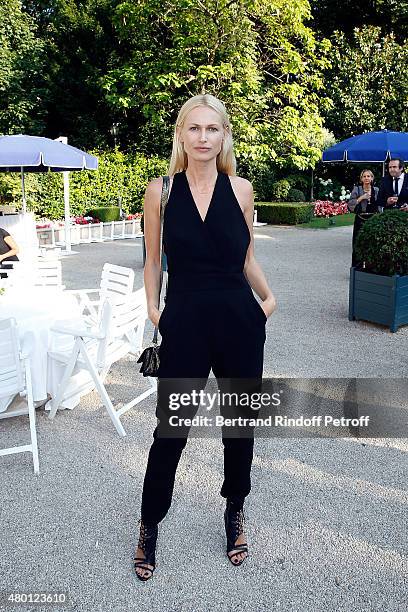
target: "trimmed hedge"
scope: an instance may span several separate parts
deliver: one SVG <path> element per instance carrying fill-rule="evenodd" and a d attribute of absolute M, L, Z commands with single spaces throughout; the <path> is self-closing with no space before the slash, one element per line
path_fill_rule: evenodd
<path fill-rule="evenodd" d="M 118 221 L 120 220 L 120 210 L 118 206 L 109 206 L 107 207 L 97 207 L 92 209 L 88 211 L 86 216 L 90 216 L 97 219 L 101 222 L 105 222 Z"/>
<path fill-rule="evenodd" d="M 306 203 L 278 202 L 255 202 L 255 207 L 257 210 L 257 217 L 258 221 L 273 224 L 279 224 L 294 225 L 308 222 L 313 218 L 314 204 Z"/>

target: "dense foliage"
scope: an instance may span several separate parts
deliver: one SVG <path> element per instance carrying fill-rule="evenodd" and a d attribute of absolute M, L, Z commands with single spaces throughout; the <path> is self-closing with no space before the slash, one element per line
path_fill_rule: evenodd
<path fill-rule="evenodd" d="M 408 58 L 408 0 L 232 0 L 92 0 L 4 0 L 0 4 L 0 133 L 28 133 L 52 137 L 67 135 L 69 143 L 87 150 L 102 151 L 99 177 L 84 173 L 72 175 L 73 211 L 80 214 L 87 205 L 117 204 L 121 197 L 127 211 L 137 211 L 150 169 L 140 171 L 140 165 L 154 163 L 161 174 L 169 157 L 175 118 L 182 103 L 190 96 L 205 91 L 223 98 L 231 117 L 240 174 L 252 180 L 258 201 L 275 198 L 276 184 L 283 180 L 310 197 L 314 167 L 317 197 L 324 197 L 316 177 L 335 177 L 339 184 L 350 188 L 358 172 L 316 166 L 323 149 L 338 140 L 358 132 L 383 128 L 408 130 L 408 80 L 404 77 Z M 61 176 L 29 177 L 27 188 L 35 211 L 60 214 L 59 192 Z M 17 177 L 0 177 L 0 199 L 18 200 Z M 92 188 L 104 177 L 100 191 Z M 291 192 L 293 198 L 300 198 L 300 193 Z"/>
<path fill-rule="evenodd" d="M 344 32 L 336 32 L 332 38 L 333 47 L 332 66 L 328 72 L 327 85 L 327 93 L 334 103 L 327 115 L 327 124 L 340 140 L 356 134 L 383 129 L 402 131 L 408 130 L 408 80 L 405 73 L 408 62 L 408 42 L 399 44 L 393 34 L 384 35 L 380 27 L 366 27 L 356 28 L 352 35 L 347 36 Z"/>
<path fill-rule="evenodd" d="M 70 172 L 70 206 L 72 215 L 80 215 L 100 206 L 121 205 L 125 213 L 141 212 L 144 190 L 149 180 L 166 172 L 167 168 L 166 162 L 157 157 L 147 157 L 140 154 L 126 154 L 115 150 L 106 152 L 100 151 L 91 151 L 99 158 L 99 169 L 96 171 Z M 55 219 L 63 218 L 64 214 L 63 189 L 63 179 L 61 173 L 53 173 L 37 174 L 26 174 L 26 193 L 28 207 L 40 217 Z M 21 193 L 19 182 L 21 178 L 16 174 L 12 175 L 0 174 L 0 193 L 5 194 L 4 200 L 18 200 Z"/>

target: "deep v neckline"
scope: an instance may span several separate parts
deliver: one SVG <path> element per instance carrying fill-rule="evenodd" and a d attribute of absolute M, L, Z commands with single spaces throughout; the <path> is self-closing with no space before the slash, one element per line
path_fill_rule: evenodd
<path fill-rule="evenodd" d="M 202 218 L 201 214 L 193 196 L 186 174 L 185 169 L 183 172 L 185 180 L 187 184 L 188 191 L 193 205 L 195 209 L 202 224 L 205 224 L 209 214 L 210 210 L 213 206 L 213 202 L 219 179 L 220 174 L 217 170 L 217 177 L 214 186 L 210 201 L 204 218 Z"/>

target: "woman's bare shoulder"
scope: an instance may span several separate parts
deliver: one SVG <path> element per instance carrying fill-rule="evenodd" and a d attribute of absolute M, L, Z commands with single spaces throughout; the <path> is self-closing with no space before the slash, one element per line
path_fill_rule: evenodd
<path fill-rule="evenodd" d="M 154 196 L 159 194 L 160 196 L 163 184 L 163 177 L 161 176 L 151 180 L 148 184 L 146 188 L 146 194 L 149 195 Z M 173 180 L 174 176 L 170 176 L 170 185 L 172 185 Z"/>
<path fill-rule="evenodd" d="M 231 183 L 235 193 L 241 197 L 242 201 L 245 201 L 253 196 L 253 189 L 252 185 L 250 181 L 244 178 L 237 176 L 229 176 Z"/>
<path fill-rule="evenodd" d="M 145 204 L 145 208 L 160 209 L 160 203 L 163 185 L 163 176 L 154 179 L 149 182 L 146 188 L 144 200 Z M 171 191 L 174 176 L 170 176 L 170 183 L 168 195 Z"/>
<path fill-rule="evenodd" d="M 253 190 L 252 185 L 250 181 L 244 178 L 237 176 L 229 176 L 230 180 L 234 187 L 236 187 L 239 189 L 247 192 Z"/>
<path fill-rule="evenodd" d="M 154 196 L 155 195 L 161 192 L 163 180 L 163 177 L 158 177 L 154 179 L 153 179 L 147 184 L 146 191 L 146 195 Z"/>

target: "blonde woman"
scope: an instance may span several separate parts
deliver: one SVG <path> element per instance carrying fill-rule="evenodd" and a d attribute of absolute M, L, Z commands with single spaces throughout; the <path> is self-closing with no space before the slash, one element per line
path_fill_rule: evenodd
<path fill-rule="evenodd" d="M 348 204 L 348 208 L 350 211 L 355 213 L 355 217 L 353 229 L 352 246 L 352 266 L 358 266 L 359 264 L 355 255 L 355 243 L 359 232 L 364 223 L 364 219 L 359 215 L 362 213 L 375 213 L 379 211 L 377 202 L 379 188 L 374 186 L 374 174 L 369 170 L 365 169 L 360 174 L 360 184 L 353 187 Z"/>
<path fill-rule="evenodd" d="M 160 274 L 159 253 L 161 176 L 147 185 L 144 208 L 144 227 L 146 246 L 146 260 L 144 276 L 149 318 L 154 325 L 158 324 L 161 336 L 156 417 L 160 420 L 153 434 L 154 441 L 150 449 L 143 488 L 139 540 L 134 562 L 135 572 L 140 580 L 145 581 L 153 576 L 158 525 L 170 508 L 177 465 L 187 440 L 189 426 L 177 428 L 177 434 L 169 434 L 169 416 L 193 417 L 199 406 L 189 405 L 174 412 L 169 406 L 169 387 L 166 381 L 177 379 L 180 390 L 191 390 L 191 380 L 196 382 L 195 390 L 204 388 L 211 369 L 219 383 L 245 378 L 259 380 L 262 376 L 266 321 L 275 309 L 275 300 L 262 271 L 254 256 L 252 225 L 253 215 L 253 188 L 248 181 L 235 175 L 235 161 L 230 123 L 223 102 L 206 93 L 189 99 L 180 110 L 175 127 L 172 154 L 169 168 L 170 192 L 164 216 L 163 242 L 168 264 L 168 291 L 165 307 L 161 315 L 157 306 Z M 253 453 L 253 431 L 246 431 L 246 437 L 228 437 L 223 430 L 224 462 L 224 481 L 220 493 L 227 501 L 224 515 L 228 559 L 235 565 L 240 565 L 247 556 L 247 545 L 243 529 L 243 503 L 250 490 L 250 475 Z M 261 305 L 252 294 L 251 286 L 262 300 Z"/>

